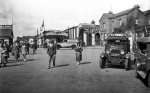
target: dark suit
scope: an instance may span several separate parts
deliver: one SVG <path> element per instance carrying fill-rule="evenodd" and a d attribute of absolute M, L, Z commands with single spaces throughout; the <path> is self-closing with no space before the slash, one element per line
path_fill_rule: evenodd
<path fill-rule="evenodd" d="M 49 67 L 50 65 L 52 60 L 53 62 L 53 66 L 55 66 L 55 62 L 56 52 L 56 46 L 54 45 L 50 46 L 48 46 L 47 50 L 47 54 L 48 54 L 50 58 L 49 61 Z"/>

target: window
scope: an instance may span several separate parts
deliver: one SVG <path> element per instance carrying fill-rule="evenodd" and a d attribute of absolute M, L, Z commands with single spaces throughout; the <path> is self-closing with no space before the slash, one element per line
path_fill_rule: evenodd
<path fill-rule="evenodd" d="M 150 19 L 149 21 L 149 26 L 150 24 Z"/>
<path fill-rule="evenodd" d="M 105 28 L 105 23 L 103 23 L 103 28 Z"/>
<path fill-rule="evenodd" d="M 120 18 L 119 21 L 119 25 L 122 25 L 122 22 Z"/>
<path fill-rule="evenodd" d="M 112 25 L 114 28 L 115 24 L 114 21 L 112 21 Z"/>
<path fill-rule="evenodd" d="M 136 19 L 135 22 L 135 24 L 138 24 L 138 19 Z"/>

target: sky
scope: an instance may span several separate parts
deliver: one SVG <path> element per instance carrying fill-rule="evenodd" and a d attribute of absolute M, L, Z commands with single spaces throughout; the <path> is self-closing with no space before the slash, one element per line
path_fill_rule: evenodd
<path fill-rule="evenodd" d="M 15 39 L 18 36 L 37 35 L 37 28 L 39 32 L 44 19 L 45 30 L 51 30 L 49 29 L 60 30 L 64 30 L 68 28 L 69 27 L 71 27 L 79 25 L 79 23 L 91 23 L 92 20 L 95 20 L 96 24 L 99 24 L 99 20 L 101 17 L 103 13 L 107 13 L 110 11 L 114 12 L 112 13 L 117 13 L 122 11 L 128 9 L 132 8 L 135 5 L 140 5 L 140 9 L 143 11 L 148 10 L 150 9 L 150 0 L 0 0 L 0 25 L 12 24 L 13 21 L 13 27 L 14 26 L 13 30 Z"/>

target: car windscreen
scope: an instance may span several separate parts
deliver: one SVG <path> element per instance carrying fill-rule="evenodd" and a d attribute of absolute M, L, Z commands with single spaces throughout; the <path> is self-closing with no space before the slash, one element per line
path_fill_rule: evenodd
<path fill-rule="evenodd" d="M 107 40 L 107 44 L 112 45 L 127 45 L 128 44 L 127 40 L 124 40 L 115 39 L 111 40 Z"/>

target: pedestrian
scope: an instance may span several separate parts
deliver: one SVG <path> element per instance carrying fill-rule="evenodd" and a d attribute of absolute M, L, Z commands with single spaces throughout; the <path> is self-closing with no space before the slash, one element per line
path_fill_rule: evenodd
<path fill-rule="evenodd" d="M 37 47 L 35 42 L 34 41 L 32 46 L 33 50 L 33 54 L 36 54 Z"/>
<path fill-rule="evenodd" d="M 18 62 L 20 57 L 20 48 L 17 41 L 14 43 L 13 50 L 14 57 L 16 62 Z"/>
<path fill-rule="evenodd" d="M 27 61 L 26 60 L 27 49 L 25 43 L 23 43 L 21 49 L 21 51 L 23 55 L 23 61 Z"/>
<path fill-rule="evenodd" d="M 4 46 L 6 50 L 7 56 L 9 58 L 10 47 L 9 46 L 6 41 L 5 43 L 4 41 Z"/>
<path fill-rule="evenodd" d="M 55 66 L 55 62 L 57 50 L 57 42 L 55 38 L 54 40 L 54 52 L 55 50 L 53 57 L 53 66 Z"/>
<path fill-rule="evenodd" d="M 77 65 L 81 64 L 80 63 L 81 60 L 82 62 L 82 54 L 83 48 L 82 48 L 80 43 L 78 41 L 77 46 L 75 49 L 76 53 L 76 57 Z"/>
<path fill-rule="evenodd" d="M 54 41 L 52 40 L 50 40 L 48 44 L 47 53 L 49 56 L 49 63 L 47 69 L 50 69 L 51 67 L 51 63 L 53 60 L 53 65 L 55 68 L 55 63 L 56 51 L 56 47 L 54 45 Z"/>
<path fill-rule="evenodd" d="M 4 67 L 6 67 L 7 59 L 7 52 L 6 48 L 5 48 L 3 43 L 1 43 L 0 46 L 0 68 L 3 63 L 4 65 Z"/>
<path fill-rule="evenodd" d="M 28 41 L 26 44 L 26 50 L 28 55 L 29 55 L 29 51 L 30 45 Z"/>

